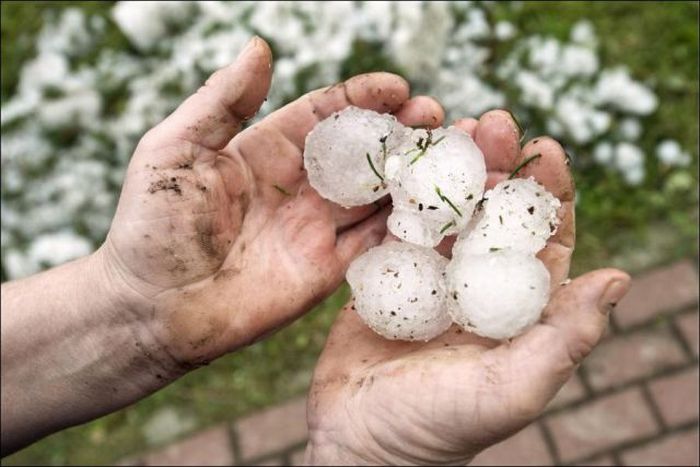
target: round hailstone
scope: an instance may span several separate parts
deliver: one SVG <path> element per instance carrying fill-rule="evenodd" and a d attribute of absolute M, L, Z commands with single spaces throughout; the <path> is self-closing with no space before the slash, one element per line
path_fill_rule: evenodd
<path fill-rule="evenodd" d="M 561 206 L 561 202 L 531 177 L 527 179 L 518 179 L 504 180 L 485 193 L 483 205 L 468 228 L 460 234 L 459 240 L 455 245 L 453 254 L 480 254 L 505 249 L 510 249 L 535 254 L 545 246 L 547 240 L 556 230 L 558 223 L 557 210 Z"/>
<path fill-rule="evenodd" d="M 310 184 L 323 197 L 346 207 L 370 204 L 385 195 L 388 191 L 384 178 L 384 167 L 386 158 L 400 143 L 404 136 L 406 129 L 391 115 L 378 113 L 373 111 L 350 106 L 318 123 L 306 137 L 304 155 L 304 166 L 307 171 Z"/>
<path fill-rule="evenodd" d="M 451 320 L 445 308 L 445 298 L 444 271 L 448 260 L 433 250 L 402 242 L 390 242 L 371 249 L 356 259 L 350 266 L 346 276 L 355 297 L 355 307 L 359 315 L 366 324 L 377 333 L 390 340 L 427 341 L 445 332 L 451 324 Z"/>
<path fill-rule="evenodd" d="M 497 339 L 509 338 L 519 334 L 538 320 L 549 298 L 549 274 L 543 263 L 531 254 L 509 250 L 504 250 L 480 255 L 456 255 L 447 267 L 448 311 L 454 322 L 467 330 L 482 336 Z"/>
<path fill-rule="evenodd" d="M 406 141 L 387 161 L 385 168 L 393 201 L 394 209 L 388 220 L 388 228 L 396 236 L 406 241 L 428 247 L 435 247 L 445 236 L 457 233 L 466 226 L 483 191 L 486 179 L 486 170 L 482 153 L 468 134 L 454 127 L 445 129 L 427 130 L 414 130 Z"/>

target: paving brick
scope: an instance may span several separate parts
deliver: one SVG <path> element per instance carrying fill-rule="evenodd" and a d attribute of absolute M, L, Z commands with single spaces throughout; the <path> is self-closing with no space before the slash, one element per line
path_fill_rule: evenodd
<path fill-rule="evenodd" d="M 670 426 L 676 426 L 698 419 L 699 409 L 699 399 L 698 368 L 697 366 L 681 373 L 658 379 L 651 382 L 649 386 L 650 391 L 661 413 L 661 415 L 665 423 Z"/>
<path fill-rule="evenodd" d="M 698 276 L 695 268 L 690 260 L 685 260 L 663 268 L 657 269 L 633 278 L 630 290 L 626 297 L 622 300 L 612 316 L 619 326 L 624 329 L 651 319 L 661 313 L 673 311 L 694 305 L 698 300 Z"/>
<path fill-rule="evenodd" d="M 700 339 L 699 335 L 700 331 L 699 314 L 698 309 L 695 312 L 682 315 L 676 318 L 675 323 L 680 330 L 684 338 L 695 355 L 699 356 Z"/>
<path fill-rule="evenodd" d="M 163 449 L 147 454 L 143 459 L 143 465 L 163 466 L 176 465 L 232 465 L 234 459 L 228 431 L 225 426 L 217 426 L 170 445 Z"/>
<path fill-rule="evenodd" d="M 297 450 L 290 454 L 290 462 L 292 466 L 300 466 L 304 465 L 305 453 L 305 448 L 300 448 L 302 449 Z"/>
<path fill-rule="evenodd" d="M 700 462 L 698 451 L 699 437 L 697 428 L 688 431 L 672 434 L 660 440 L 655 440 L 642 446 L 624 451 L 621 456 L 624 465 L 662 465 L 697 466 Z"/>
<path fill-rule="evenodd" d="M 114 464 L 116 466 L 139 466 L 144 465 L 144 461 L 142 459 L 138 458 L 127 458 L 119 461 Z"/>
<path fill-rule="evenodd" d="M 241 419 L 236 424 L 236 430 L 238 437 L 241 457 L 245 460 L 261 457 L 284 449 L 303 442 L 307 439 L 306 408 L 305 398 L 298 398 L 278 406 L 270 408 Z"/>
<path fill-rule="evenodd" d="M 539 428 L 536 424 L 531 424 L 513 436 L 496 445 L 489 448 L 478 455 L 469 465 L 472 466 L 486 466 L 497 465 L 501 466 L 516 465 L 553 465 L 553 460 L 549 453 L 543 437 Z"/>
<path fill-rule="evenodd" d="M 611 455 L 605 455 L 604 456 L 600 456 L 585 462 L 577 463 L 572 465 L 579 466 L 587 466 L 591 467 L 596 466 L 616 466 L 617 464 Z"/>
<path fill-rule="evenodd" d="M 682 348 L 666 324 L 648 329 L 641 330 L 624 336 L 619 336 L 606 340 L 598 346 L 584 362 L 588 379 L 592 387 L 598 390 L 623 384 L 634 379 L 651 375 L 663 369 L 676 366 L 683 363 L 686 359 Z"/>
<path fill-rule="evenodd" d="M 552 401 L 548 404 L 547 409 L 548 410 L 561 407 L 568 404 L 581 399 L 585 397 L 586 393 L 583 385 L 578 374 L 574 374 L 574 375 L 559 391 Z"/>
<path fill-rule="evenodd" d="M 545 422 L 550 429 L 561 458 L 565 463 L 589 456 L 622 443 L 652 435 L 658 431 L 649 407 L 646 404 L 639 388 L 631 388 L 620 393 L 597 399 L 571 410 L 556 414 L 545 418 Z"/>

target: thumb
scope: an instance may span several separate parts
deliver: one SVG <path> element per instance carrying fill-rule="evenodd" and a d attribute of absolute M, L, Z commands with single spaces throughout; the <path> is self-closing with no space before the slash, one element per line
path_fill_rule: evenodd
<path fill-rule="evenodd" d="M 233 63 L 216 71 L 197 92 L 184 101 L 172 114 L 152 130 L 152 134 L 147 137 L 151 142 L 161 145 L 179 139 L 214 150 L 222 149 L 240 129 L 242 122 L 252 117 L 258 110 L 264 101 L 269 91 L 272 73 L 272 55 L 268 44 L 256 35 L 247 44 Z"/>
<path fill-rule="evenodd" d="M 578 365 L 591 351 L 603 336 L 607 327 L 609 312 L 628 291 L 631 278 L 624 272 L 614 269 L 601 269 L 581 276 L 565 286 L 561 286 L 555 293 L 545 311 L 542 322 L 514 340 L 510 346 L 502 346 L 496 349 L 504 349 L 503 357 L 507 359 L 506 367 L 519 369 L 518 373 L 522 376 L 522 383 L 518 389 L 520 402 L 524 404 L 525 411 L 534 415 L 539 413 L 569 378 Z"/>

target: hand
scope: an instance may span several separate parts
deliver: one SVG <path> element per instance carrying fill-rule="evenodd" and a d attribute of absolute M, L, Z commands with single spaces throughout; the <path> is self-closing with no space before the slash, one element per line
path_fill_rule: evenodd
<path fill-rule="evenodd" d="M 471 119 L 457 121 L 456 125 L 474 136 L 486 159 L 489 187 L 506 178 L 522 160 L 539 152 L 543 156 L 523 168 L 519 176 L 533 176 L 563 202 L 558 214 L 562 224 L 538 256 L 548 267 L 552 280 L 552 296 L 540 323 L 512 341 L 502 343 L 464 332 L 454 326 L 443 335 L 429 343 L 388 341 L 373 333 L 349 305 L 342 311 L 332 330 L 314 375 L 308 406 L 310 440 L 307 450 L 307 461 L 313 464 L 464 464 L 485 448 L 511 435 L 532 421 L 544 408 L 602 336 L 607 325 L 609 309 L 626 293 L 630 278 L 623 272 L 610 269 L 595 271 L 564 285 L 574 245 L 574 188 L 562 147 L 549 137 L 534 138 L 520 151 L 518 127 L 506 111 L 490 111 L 478 121 Z M 452 245 L 447 244 L 440 247 L 443 253 Z"/>
<path fill-rule="evenodd" d="M 324 200 L 309 186 L 302 160 L 305 137 L 318 121 L 349 105 L 394 113 L 406 125 L 424 125 L 442 119 L 442 108 L 428 97 L 409 98 L 409 86 L 400 76 L 384 73 L 361 75 L 339 84 L 311 92 L 240 133 L 241 123 L 255 114 L 268 92 L 271 78 L 271 52 L 264 40 L 254 38 L 233 64 L 216 72 L 198 92 L 185 101 L 173 114 L 143 137 L 133 155 L 111 230 L 99 254 L 130 313 L 129 318 L 146 324 L 147 330 L 162 347 L 154 357 L 174 360 L 175 366 L 196 366 L 258 339 L 302 314 L 338 287 L 351 260 L 383 239 L 387 212 L 379 203 L 347 210 Z"/>

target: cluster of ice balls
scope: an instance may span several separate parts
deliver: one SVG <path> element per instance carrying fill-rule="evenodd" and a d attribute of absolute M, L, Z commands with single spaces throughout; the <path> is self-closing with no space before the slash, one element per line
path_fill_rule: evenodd
<path fill-rule="evenodd" d="M 447 235 L 455 234 L 465 228 L 484 188 L 486 172 L 483 156 L 471 137 L 457 128 L 452 127 L 433 131 L 417 130 L 410 132 L 397 150 L 386 160 L 385 171 L 393 203 L 394 209 L 388 220 L 388 228 L 395 235 L 405 241 L 428 247 L 435 247 Z"/>
<path fill-rule="evenodd" d="M 455 323 L 482 336 L 498 339 L 510 338 L 518 334 L 537 321 L 549 298 L 550 276 L 544 264 L 534 255 L 545 246 L 547 240 L 556 230 L 558 224 L 557 211 L 561 202 L 531 178 L 504 180 L 484 194 L 482 207 L 467 230 L 461 232 L 452 250 L 453 257 L 447 269 L 448 312 Z"/>
<path fill-rule="evenodd" d="M 303 160 L 310 183 L 323 197 L 346 207 L 365 205 L 391 193 L 394 209 L 387 222 L 390 232 L 403 241 L 392 241 L 371 249 L 355 260 L 348 270 L 347 279 L 352 289 L 358 314 L 369 327 L 389 340 L 429 340 L 445 332 L 453 322 L 478 335 L 498 339 L 513 337 L 537 321 L 549 298 L 549 272 L 536 256 L 557 228 L 560 202 L 533 179 L 507 179 L 484 193 L 487 175 L 483 155 L 469 135 L 454 127 L 429 130 L 405 128 L 393 116 L 349 106 L 320 122 L 307 137 Z M 459 234 L 450 262 L 432 249 L 446 236 Z"/>

